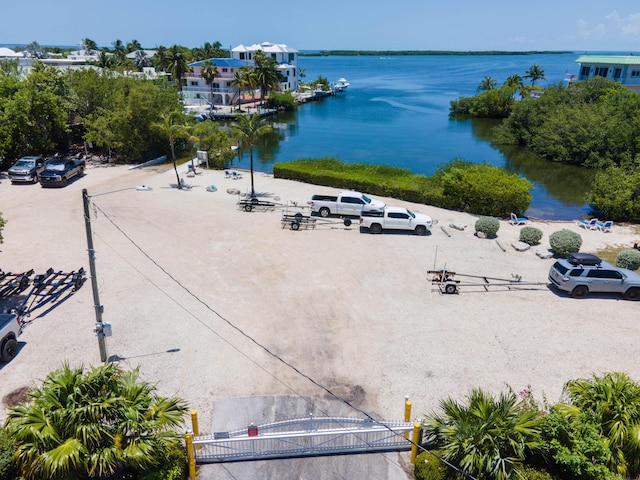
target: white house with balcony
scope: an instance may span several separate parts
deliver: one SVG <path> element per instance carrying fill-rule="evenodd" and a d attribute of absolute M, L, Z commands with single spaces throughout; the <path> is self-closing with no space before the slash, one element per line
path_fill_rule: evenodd
<path fill-rule="evenodd" d="M 205 61 L 194 62 L 188 65 L 194 70 L 185 78 L 186 82 L 182 92 L 183 99 L 187 105 L 208 104 L 212 102 L 216 105 L 230 105 L 235 103 L 241 95 L 237 87 L 231 86 L 235 73 L 239 68 L 247 66 L 255 66 L 254 56 L 256 51 L 261 50 L 269 57 L 276 61 L 278 70 L 283 78 L 278 86 L 279 91 L 297 90 L 299 74 L 297 64 L 299 51 L 282 44 L 276 44 L 268 42 L 249 46 L 241 45 L 231 49 L 231 58 L 214 58 L 206 60 L 217 66 L 218 74 L 210 87 L 200 73 Z M 251 92 L 244 93 L 251 99 Z M 259 95 L 257 90 L 252 95 Z"/>
<path fill-rule="evenodd" d="M 569 84 L 574 82 L 583 81 L 598 76 L 612 80 L 620 83 L 630 90 L 640 93 L 640 56 L 590 55 L 582 55 L 575 62 L 580 64 L 579 73 L 567 75 L 565 79 Z"/>

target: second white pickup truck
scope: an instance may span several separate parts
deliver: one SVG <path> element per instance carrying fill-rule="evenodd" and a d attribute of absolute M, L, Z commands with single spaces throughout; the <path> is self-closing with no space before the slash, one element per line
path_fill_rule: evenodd
<path fill-rule="evenodd" d="M 374 200 L 359 192 L 353 191 L 342 191 L 337 196 L 325 195 L 313 195 L 312 199 L 309 203 L 312 212 L 317 213 L 322 217 L 328 217 L 331 215 L 336 215 L 359 216 L 363 208 L 374 209 L 383 209 L 385 206 L 384 202 L 378 200 Z"/>
<path fill-rule="evenodd" d="M 360 219 L 360 228 L 366 228 L 371 234 L 378 234 L 385 230 L 404 230 L 413 231 L 418 235 L 425 235 L 432 229 L 433 222 L 430 216 L 412 212 L 406 208 L 398 207 L 386 207 L 382 209 L 367 209 L 363 210 Z"/>

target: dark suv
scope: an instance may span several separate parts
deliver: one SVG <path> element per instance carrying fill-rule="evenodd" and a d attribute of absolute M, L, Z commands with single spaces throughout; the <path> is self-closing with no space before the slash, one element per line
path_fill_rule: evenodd
<path fill-rule="evenodd" d="M 602 260 L 596 256 L 588 254 L 574 253 L 566 259 L 559 259 L 552 266 L 549 273 L 549 280 L 553 286 L 561 290 L 568 292 L 575 298 L 585 298 L 590 292 L 601 293 L 621 293 L 625 300 L 640 300 L 640 274 L 630 270 L 616 267 Z"/>

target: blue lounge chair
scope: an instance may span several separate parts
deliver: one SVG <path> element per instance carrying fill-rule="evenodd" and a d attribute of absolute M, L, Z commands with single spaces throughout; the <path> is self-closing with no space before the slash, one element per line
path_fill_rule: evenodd
<path fill-rule="evenodd" d="M 599 228 L 597 227 L 598 219 L 594 218 L 589 221 L 584 220 L 580 220 L 576 221 L 577 226 L 584 228 L 588 230 L 596 230 Z"/>
<path fill-rule="evenodd" d="M 598 222 L 596 224 L 597 229 L 602 232 L 604 233 L 611 232 L 612 230 L 613 221 L 605 221 L 604 223 Z"/>
<path fill-rule="evenodd" d="M 233 176 L 231 172 L 227 170 L 225 170 L 225 179 L 233 178 Z"/>
<path fill-rule="evenodd" d="M 515 213 L 511 213 L 509 223 L 513 225 L 525 225 L 529 223 L 529 219 L 525 217 L 518 217 Z"/>
<path fill-rule="evenodd" d="M 233 173 L 232 171 L 232 178 L 235 180 L 242 179 L 242 174 L 234 171 Z"/>

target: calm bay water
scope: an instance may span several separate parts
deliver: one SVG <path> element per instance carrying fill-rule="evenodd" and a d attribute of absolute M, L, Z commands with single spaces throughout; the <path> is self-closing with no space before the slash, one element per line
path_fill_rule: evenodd
<path fill-rule="evenodd" d="M 531 55 L 479 56 L 408 56 L 300 57 L 299 66 L 305 68 L 307 81 L 323 76 L 334 82 L 343 76 L 352 84 L 344 93 L 302 106 L 295 113 L 278 115 L 274 120 L 277 133 L 254 150 L 254 169 L 271 173 L 273 163 L 304 158 L 335 157 L 346 163 L 386 164 L 406 168 L 416 173 L 432 175 L 438 166 L 455 158 L 476 162 L 484 161 L 507 169 L 527 178 L 534 184 L 532 204 L 527 214 L 539 218 L 569 220 L 583 215 L 589 211 L 583 200 L 592 180 L 593 172 L 543 161 L 531 153 L 519 148 L 497 149 L 486 140 L 495 121 L 477 120 L 458 121 L 449 119 L 449 103 L 459 97 L 474 95 L 478 84 L 484 76 L 491 76 L 501 84 L 508 76 L 516 73 L 522 76 L 531 65 L 538 64 L 544 69 L 546 80 L 540 82 L 544 85 L 563 81 L 565 73 L 577 73 L 576 54 L 537 54 Z M 248 153 L 237 160 L 239 168 L 249 168 Z"/>

